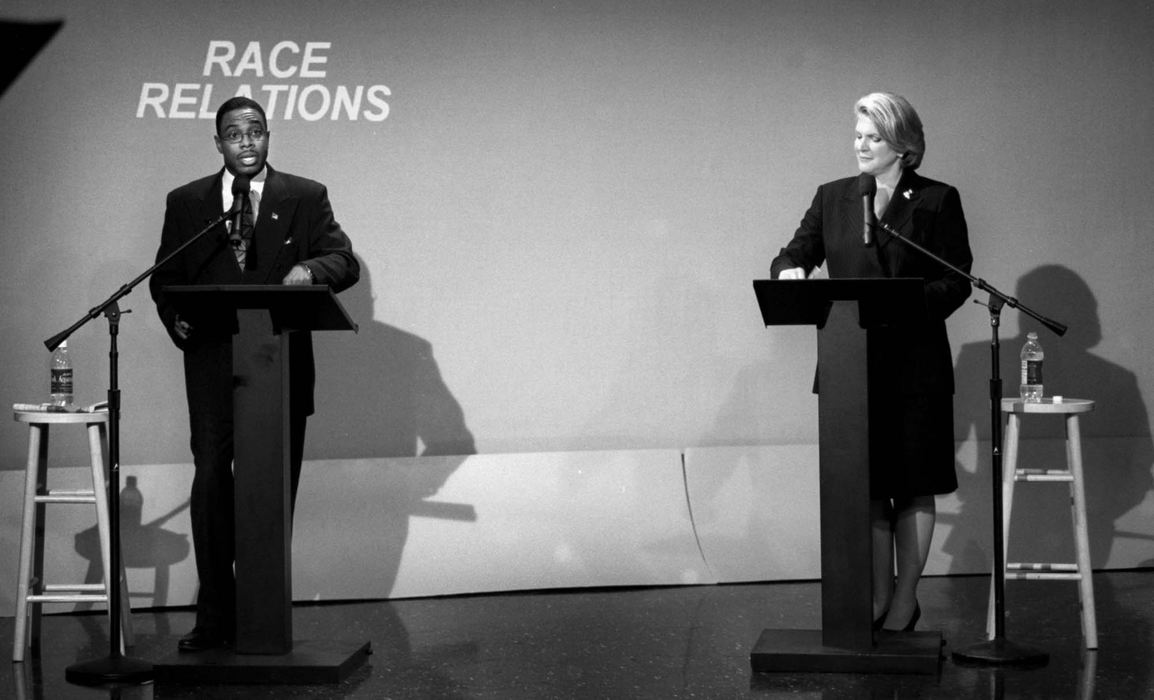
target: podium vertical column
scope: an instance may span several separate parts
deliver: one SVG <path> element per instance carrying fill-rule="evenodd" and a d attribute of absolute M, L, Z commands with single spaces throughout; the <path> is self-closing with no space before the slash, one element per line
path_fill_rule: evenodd
<path fill-rule="evenodd" d="M 872 540 L 869 497 L 870 475 L 868 331 L 860 326 L 857 301 L 838 301 L 833 304 L 825 324 L 818 332 L 819 434 L 819 485 L 821 509 L 822 641 L 826 646 L 859 651 L 870 650 L 874 644 L 872 626 L 872 585 L 862 585 L 866 581 L 872 582 Z"/>
<path fill-rule="evenodd" d="M 236 652 L 242 654 L 287 654 L 293 646 L 292 617 L 290 476 L 289 332 L 274 334 L 267 310 L 237 310 L 240 329 L 233 342 L 234 401 L 235 487 L 237 626 Z"/>

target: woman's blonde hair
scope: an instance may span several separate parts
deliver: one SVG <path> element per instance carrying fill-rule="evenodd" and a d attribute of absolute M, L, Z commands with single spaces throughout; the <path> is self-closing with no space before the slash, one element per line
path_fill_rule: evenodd
<path fill-rule="evenodd" d="M 862 97 L 856 102 L 854 110 L 855 118 L 863 115 L 869 118 L 874 125 L 882 139 L 898 152 L 902 153 L 901 161 L 904 168 L 915 171 L 920 165 L 925 152 L 925 140 L 922 123 L 917 113 L 909 102 L 902 96 L 890 93 L 876 92 Z"/>

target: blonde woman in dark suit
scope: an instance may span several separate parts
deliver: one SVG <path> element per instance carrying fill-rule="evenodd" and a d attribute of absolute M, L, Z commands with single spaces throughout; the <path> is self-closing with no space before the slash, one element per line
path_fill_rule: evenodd
<path fill-rule="evenodd" d="M 871 422 L 870 487 L 873 552 L 873 590 L 875 629 L 913 630 L 921 614 L 915 591 L 927 560 L 936 517 L 935 496 L 956 491 L 953 430 L 953 363 L 944 320 L 972 293 L 969 281 L 875 227 L 869 246 L 863 240 L 863 197 L 872 194 L 875 219 L 968 272 L 972 261 L 965 219 L 957 189 L 917 174 L 926 149 L 921 120 L 907 100 L 891 93 L 871 93 L 854 104 L 854 147 L 859 175 L 821 185 L 794 236 L 772 263 L 772 276 L 781 279 L 804 279 L 824 263 L 831 278 L 922 277 L 927 313 L 924 320 L 884 330 L 871 347 L 880 347 L 893 390 L 882 399 L 885 422 Z"/>

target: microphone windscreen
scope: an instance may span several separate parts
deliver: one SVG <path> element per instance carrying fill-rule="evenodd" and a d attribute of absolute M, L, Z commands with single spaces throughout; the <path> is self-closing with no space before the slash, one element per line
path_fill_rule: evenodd
<path fill-rule="evenodd" d="M 234 196 L 248 193 L 250 189 L 250 182 L 251 178 L 244 176 L 237 176 L 234 180 L 232 186 L 232 192 Z"/>
<path fill-rule="evenodd" d="M 858 179 L 858 185 L 860 196 L 874 195 L 876 192 L 876 179 L 871 175 L 862 172 Z"/>

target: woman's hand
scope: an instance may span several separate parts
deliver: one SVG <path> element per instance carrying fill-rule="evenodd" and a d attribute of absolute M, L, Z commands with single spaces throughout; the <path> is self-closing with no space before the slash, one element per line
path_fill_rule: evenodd
<path fill-rule="evenodd" d="M 184 320 L 177 314 L 174 319 L 173 328 L 176 335 L 182 340 L 188 340 L 192 333 L 192 326 Z"/>
<path fill-rule="evenodd" d="M 804 268 L 800 267 L 796 267 L 783 270 L 778 274 L 778 279 L 783 280 L 802 280 L 806 279 L 806 274 Z"/>

